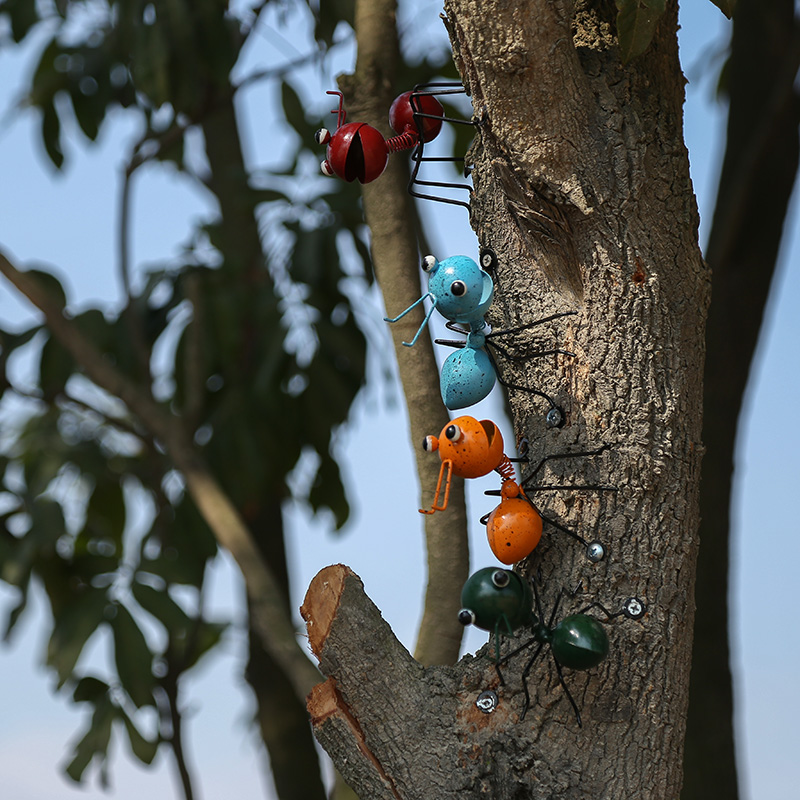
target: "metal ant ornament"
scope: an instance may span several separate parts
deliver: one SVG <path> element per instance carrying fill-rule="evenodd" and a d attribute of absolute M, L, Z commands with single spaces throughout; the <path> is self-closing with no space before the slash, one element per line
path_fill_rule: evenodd
<path fill-rule="evenodd" d="M 462 416 L 452 420 L 442 430 L 439 437 L 428 435 L 423 442 L 423 449 L 429 452 L 438 452 L 442 462 L 439 473 L 437 485 L 431 509 L 419 509 L 420 513 L 430 514 L 447 509 L 453 474 L 467 479 L 481 477 L 495 470 L 506 480 L 513 480 L 515 473 L 512 461 L 503 451 L 504 444 L 502 435 L 496 425 L 490 420 L 478 420 L 470 416 Z M 444 495 L 441 499 L 442 484 L 444 480 Z"/>
<path fill-rule="evenodd" d="M 327 94 L 339 96 L 339 106 L 331 112 L 337 114 L 337 128 L 332 134 L 327 128 L 320 128 L 315 135 L 316 144 L 327 145 L 326 158 L 321 165 L 322 173 L 331 176 L 335 175 L 348 182 L 357 180 L 364 185 L 380 177 L 387 165 L 390 153 L 410 149 L 422 141 L 429 141 L 438 135 L 444 114 L 441 104 L 432 95 L 415 99 L 415 106 L 426 114 L 424 118 L 417 116 L 411 106 L 411 92 L 403 93 L 394 100 L 390 109 L 389 120 L 397 135 L 387 139 L 375 128 L 363 122 L 346 123 L 343 93 L 329 90 Z"/>
<path fill-rule="evenodd" d="M 537 321 L 505 330 L 490 332 L 484 317 L 490 306 L 494 295 L 494 282 L 491 273 L 496 270 L 497 258 L 491 248 L 483 248 L 480 255 L 480 265 L 468 256 L 452 256 L 440 261 L 430 254 L 423 259 L 422 270 L 428 274 L 428 291 L 397 316 L 383 318 L 390 323 L 397 322 L 427 299 L 431 304 L 422 323 L 410 342 L 402 342 L 406 346 L 414 346 L 434 311 L 438 310 L 448 321 L 446 325 L 449 329 L 467 336 L 465 341 L 435 339 L 436 343 L 458 348 L 442 364 L 440 376 L 440 392 L 445 406 L 451 410 L 459 410 L 475 404 L 489 395 L 497 380 L 507 388 L 520 390 L 545 399 L 549 406 L 546 418 L 549 427 L 561 427 L 565 420 L 564 412 L 549 395 L 541 391 L 503 381 L 491 348 L 510 358 L 510 354 L 497 343 L 496 339 L 566 316 L 575 315 L 574 311 L 558 313 Z M 558 354 L 574 356 L 571 352 L 557 348 L 529 354 L 529 358 Z"/>
<path fill-rule="evenodd" d="M 556 484 L 528 486 L 548 461 L 600 455 L 608 449 L 605 445 L 595 450 L 554 454 L 543 457 L 534 470 L 519 484 L 514 481 L 505 481 L 500 490 L 488 490 L 485 495 L 501 495 L 501 502 L 495 509 L 480 520 L 487 528 L 487 539 L 494 555 L 503 563 L 509 565 L 517 563 L 530 555 L 540 542 L 544 521 L 584 545 L 587 559 L 594 563 L 601 561 L 606 555 L 606 547 L 598 540 L 588 541 L 576 532 L 549 517 L 544 516 L 525 492 L 526 486 L 529 492 L 563 490 L 617 491 L 617 487 L 595 484 L 580 484 L 568 485 Z"/>
<path fill-rule="evenodd" d="M 596 608 L 606 617 L 606 622 L 621 615 L 631 619 L 640 619 L 646 612 L 646 605 L 636 597 L 627 598 L 618 612 L 610 612 L 598 602 L 593 602 L 555 624 L 558 607 L 563 594 L 574 596 L 575 592 L 566 592 L 562 589 L 554 604 L 549 620 L 545 623 L 536 582 L 528 582 L 512 571 L 495 568 L 485 568 L 473 574 L 464 585 L 461 596 L 462 608 L 457 618 L 464 625 L 473 625 L 494 635 L 494 665 L 501 683 L 505 683 L 499 666 L 533 645 L 536 649 L 521 673 L 525 701 L 519 719 L 523 720 L 530 706 L 530 697 L 527 682 L 532 667 L 545 645 L 549 645 L 559 681 L 574 711 L 578 725 L 582 725 L 580 711 L 565 682 L 562 667 L 583 671 L 598 665 L 607 657 L 609 650 L 608 636 L 600 620 L 585 613 Z M 532 635 L 531 639 L 500 658 L 501 636 L 514 636 L 516 631 L 524 627 L 529 628 Z M 478 707 L 487 712 L 495 709 L 483 691 L 477 702 Z"/>

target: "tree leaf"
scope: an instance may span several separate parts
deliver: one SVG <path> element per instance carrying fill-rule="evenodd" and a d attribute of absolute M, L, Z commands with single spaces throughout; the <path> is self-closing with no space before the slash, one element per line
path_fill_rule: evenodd
<path fill-rule="evenodd" d="M 160 743 L 158 739 L 154 740 L 150 740 L 140 733 L 131 719 L 122 709 L 119 709 L 119 715 L 122 719 L 126 728 L 132 752 L 142 762 L 149 765 L 155 757 Z"/>
<path fill-rule="evenodd" d="M 617 26 L 620 50 L 623 63 L 627 63 L 637 56 L 645 52 L 651 42 L 655 32 L 656 26 L 666 7 L 666 0 L 616 0 L 616 5 L 618 9 Z"/>
<path fill-rule="evenodd" d="M 182 647 L 178 644 L 173 653 L 173 659 L 180 667 L 182 671 L 190 670 L 201 658 L 218 644 L 224 632 L 228 627 L 227 623 L 216 623 L 203 620 L 193 620 L 194 628 Z"/>
<path fill-rule="evenodd" d="M 78 681 L 73 692 L 73 699 L 76 703 L 87 702 L 97 704 L 107 693 L 109 689 L 109 685 L 101 680 L 91 676 L 85 676 Z"/>
<path fill-rule="evenodd" d="M 59 394 L 63 394 L 67 382 L 75 370 L 76 365 L 71 355 L 61 344 L 57 339 L 50 335 L 42 347 L 39 363 L 39 383 L 43 398 L 47 401 L 53 402 Z"/>
<path fill-rule="evenodd" d="M 66 773 L 74 782 L 80 782 L 84 772 L 97 755 L 102 765 L 105 763 L 112 730 L 112 725 L 115 715 L 115 708 L 107 694 L 98 700 L 88 728 L 83 736 L 74 748 L 72 761 L 65 768 Z M 106 783 L 105 771 L 101 768 L 101 777 Z"/>
<path fill-rule="evenodd" d="M 20 43 L 39 20 L 39 16 L 37 12 L 36 3 L 29 0 L 5 0 L 0 5 L 0 15 L 7 14 L 10 20 L 12 37 L 15 43 Z"/>
<path fill-rule="evenodd" d="M 283 81 L 281 88 L 282 107 L 287 121 L 294 129 L 300 137 L 301 142 L 311 145 L 314 141 L 313 137 L 316 129 L 307 119 L 305 105 L 301 99 L 289 83 Z"/>
<path fill-rule="evenodd" d="M 156 684 L 152 671 L 153 655 L 141 630 L 131 614 L 122 604 L 115 605 L 116 613 L 111 622 L 114 639 L 114 654 L 117 671 L 121 684 L 136 706 L 154 705 L 153 690 Z"/>
<path fill-rule="evenodd" d="M 57 303 L 59 308 L 64 309 L 67 304 L 67 297 L 66 292 L 60 280 L 52 272 L 40 269 L 32 268 L 26 271 L 26 276 L 33 278 L 46 293 Z"/>
<path fill-rule="evenodd" d="M 55 620 L 47 651 L 47 663 L 56 670 L 59 688 L 72 674 L 76 663 L 89 638 L 104 620 L 104 613 L 107 606 L 106 594 L 104 590 L 86 587 L 77 598 L 65 605 L 52 607 Z"/>
<path fill-rule="evenodd" d="M 309 503 L 315 513 L 327 508 L 333 513 L 337 530 L 341 529 L 349 517 L 350 509 L 338 464 L 333 458 L 326 454 L 321 459 L 319 469 L 309 494 Z"/>
<path fill-rule="evenodd" d="M 169 633 L 171 638 L 184 638 L 193 623 L 189 616 L 170 596 L 167 589 L 159 590 L 148 584 L 134 581 L 132 587 L 132 592 L 137 603 L 163 625 Z"/>
<path fill-rule="evenodd" d="M 62 167 L 64 160 L 64 154 L 61 143 L 61 128 L 59 119 L 54 104 L 51 102 L 44 105 L 42 110 L 41 133 L 46 152 L 51 161 L 58 170 Z"/>

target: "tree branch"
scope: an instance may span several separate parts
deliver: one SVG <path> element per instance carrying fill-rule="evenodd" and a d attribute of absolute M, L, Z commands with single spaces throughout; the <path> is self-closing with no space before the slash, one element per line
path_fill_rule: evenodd
<path fill-rule="evenodd" d="M 163 445 L 177 468 L 183 475 L 190 495 L 220 544 L 231 553 L 241 570 L 254 612 L 253 622 L 266 648 L 285 670 L 299 698 L 303 699 L 320 677 L 317 671 L 299 647 L 291 621 L 285 614 L 285 604 L 278 583 L 261 557 L 250 533 L 237 511 L 187 437 L 179 420 L 168 413 L 134 383 L 114 367 L 92 343 L 84 337 L 65 315 L 60 305 L 33 277 L 18 269 L 0 252 L 0 272 L 43 313 L 50 332 L 68 350 L 90 379 L 103 389 L 122 400 Z"/>
<path fill-rule="evenodd" d="M 424 611 L 414 655 L 422 664 L 454 663 L 458 657 L 463 630 L 457 619 L 461 587 L 468 577 L 469 555 L 463 482 L 453 483 L 447 513 L 426 516 L 425 523 L 428 573 Z M 406 158 L 394 154 L 379 181 L 363 186 L 364 210 L 371 233 L 371 247 L 375 269 L 390 315 L 409 306 L 420 297 L 416 211 L 406 188 L 409 176 Z M 396 0 L 357 0 L 355 18 L 358 53 L 355 73 L 339 81 L 351 111 L 351 119 L 361 119 L 387 133 L 388 108 L 398 92 L 393 84 L 399 55 L 395 18 Z M 439 393 L 439 373 L 427 331 L 414 348 L 403 347 L 402 340 L 408 341 L 422 322 L 424 312 L 421 307 L 390 327 L 409 416 L 410 435 L 414 448 L 421 489 L 420 508 L 425 506 L 436 484 L 440 462 L 423 451 L 419 445 L 427 434 L 437 434 L 450 420 Z"/>

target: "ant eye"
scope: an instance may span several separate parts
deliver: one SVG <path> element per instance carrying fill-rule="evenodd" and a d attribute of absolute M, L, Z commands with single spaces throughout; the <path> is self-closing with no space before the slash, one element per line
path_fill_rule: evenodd
<path fill-rule="evenodd" d="M 314 136 L 315 140 L 318 145 L 324 145 L 330 141 L 331 137 L 330 131 L 325 128 L 321 128 L 317 130 Z"/>
<path fill-rule="evenodd" d="M 326 160 L 320 163 L 321 172 L 325 175 L 331 177 L 335 174 L 334 173 L 328 161 Z"/>
<path fill-rule="evenodd" d="M 492 582 L 496 587 L 501 589 L 507 587 L 510 581 L 509 573 L 505 570 L 496 570 L 492 575 Z"/>
<path fill-rule="evenodd" d="M 435 452 L 438 448 L 438 440 L 435 436 L 429 435 L 423 439 L 422 446 L 423 450 L 427 452 Z"/>
<path fill-rule="evenodd" d="M 447 439 L 453 442 L 458 442 L 463 438 L 463 434 L 459 426 L 454 424 L 452 424 L 447 427 L 445 431 L 445 435 Z"/>
<path fill-rule="evenodd" d="M 450 289 L 451 293 L 456 297 L 460 297 L 466 294 L 468 290 L 467 286 L 464 282 L 460 280 L 456 280 L 451 284 Z"/>
<path fill-rule="evenodd" d="M 465 608 L 459 611 L 458 617 L 458 621 L 464 626 L 475 624 L 476 616 L 472 610 Z"/>
<path fill-rule="evenodd" d="M 427 273 L 431 271 L 436 267 L 438 263 L 436 259 L 433 255 L 428 255 L 423 258 L 421 266 L 422 270 Z"/>

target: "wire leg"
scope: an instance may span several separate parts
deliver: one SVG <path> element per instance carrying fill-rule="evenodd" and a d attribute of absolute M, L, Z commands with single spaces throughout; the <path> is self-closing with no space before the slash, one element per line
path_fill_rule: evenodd
<path fill-rule="evenodd" d="M 568 311 L 554 314 L 544 318 L 535 321 L 510 328 L 492 332 L 487 338 L 499 337 L 520 332 L 563 317 L 577 315 L 577 311 Z"/>
<path fill-rule="evenodd" d="M 452 477 L 452 459 L 447 459 L 442 462 L 432 505 L 431 509 L 419 509 L 419 512 L 425 514 L 432 514 L 438 511 L 446 510 L 448 503 Z M 447 472 L 447 478 L 445 484 L 444 500 L 440 506 L 439 502 L 442 483 L 445 472 Z"/>
<path fill-rule="evenodd" d="M 609 445 L 603 445 L 599 448 L 591 451 L 573 452 L 551 454 L 543 457 L 532 472 L 522 482 L 523 486 L 531 480 L 547 462 L 553 460 L 580 457 L 586 457 L 599 455 L 609 449 Z"/>
<path fill-rule="evenodd" d="M 565 682 L 561 666 L 553 654 L 553 662 L 554 662 L 560 683 L 573 709 L 578 726 L 582 728 L 582 721 L 580 711 L 576 703 Z"/>
<path fill-rule="evenodd" d="M 488 355 L 497 376 L 498 382 L 506 388 L 520 390 L 542 398 L 547 401 L 551 409 L 558 407 L 552 398 L 544 392 L 505 381 L 502 376 L 499 366 L 490 349 L 485 347 L 485 351 Z"/>
<path fill-rule="evenodd" d="M 539 643 L 539 645 L 523 670 L 521 677 L 524 696 L 523 707 L 520 716 L 520 721 L 523 721 L 530 707 L 530 695 L 528 687 L 528 678 L 532 668 L 543 647 L 543 643 Z"/>

